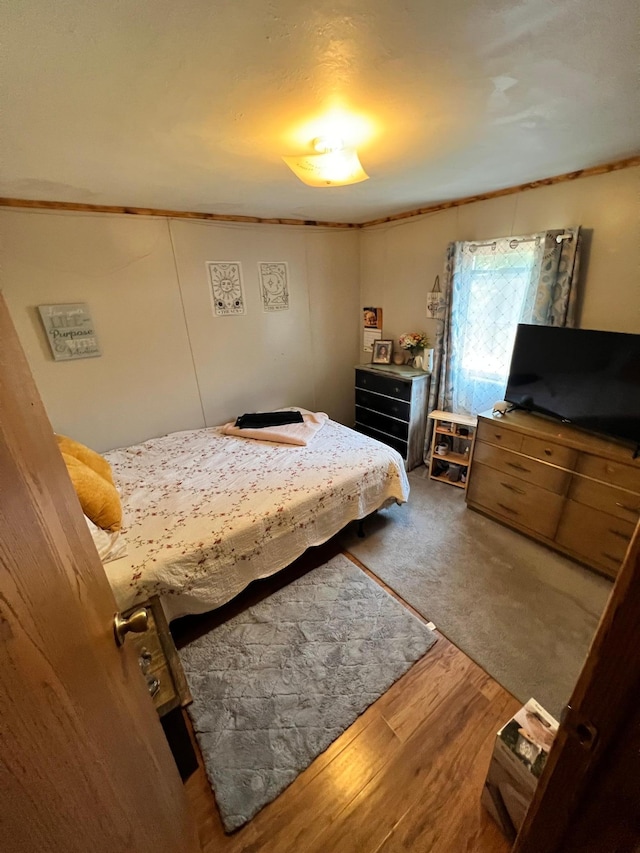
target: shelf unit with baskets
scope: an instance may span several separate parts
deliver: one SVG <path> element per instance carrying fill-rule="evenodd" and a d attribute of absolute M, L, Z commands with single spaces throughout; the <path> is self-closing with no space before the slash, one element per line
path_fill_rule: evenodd
<path fill-rule="evenodd" d="M 465 489 L 470 469 L 477 423 L 477 416 L 434 410 L 428 416 L 434 423 L 428 477 Z"/>

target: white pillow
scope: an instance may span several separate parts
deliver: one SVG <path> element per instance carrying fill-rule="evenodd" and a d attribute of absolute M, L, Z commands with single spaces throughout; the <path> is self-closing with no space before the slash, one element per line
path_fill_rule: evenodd
<path fill-rule="evenodd" d="M 125 541 L 121 535 L 120 531 L 110 531 L 104 530 L 97 526 L 85 515 L 85 520 L 90 531 L 95 545 L 102 562 L 105 563 L 118 559 L 126 554 L 127 546 Z"/>

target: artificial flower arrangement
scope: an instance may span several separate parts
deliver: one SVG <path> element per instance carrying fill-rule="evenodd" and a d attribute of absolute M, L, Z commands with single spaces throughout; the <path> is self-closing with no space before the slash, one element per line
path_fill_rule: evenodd
<path fill-rule="evenodd" d="M 409 350 L 412 356 L 416 356 L 419 351 L 429 348 L 430 344 L 427 335 L 423 332 L 415 332 L 411 333 L 405 333 L 400 336 L 399 341 L 399 345 L 401 349 Z"/>

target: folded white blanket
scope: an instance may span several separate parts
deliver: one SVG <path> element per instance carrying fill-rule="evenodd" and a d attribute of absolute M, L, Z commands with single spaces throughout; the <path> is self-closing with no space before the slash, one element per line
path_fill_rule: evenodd
<path fill-rule="evenodd" d="M 302 412 L 304 422 L 257 429 L 243 429 L 235 427 L 233 423 L 227 423 L 222 428 L 223 434 L 271 442 L 305 446 L 312 440 L 328 419 L 328 415 L 324 412 L 312 413 Z"/>

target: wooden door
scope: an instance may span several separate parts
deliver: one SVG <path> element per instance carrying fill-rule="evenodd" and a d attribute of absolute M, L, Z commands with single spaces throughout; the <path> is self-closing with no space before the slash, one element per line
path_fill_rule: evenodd
<path fill-rule="evenodd" d="M 638 526 L 569 704 L 568 712 L 561 725 L 533 801 L 515 845 L 513 853 L 640 853 L 640 530 Z"/>
<path fill-rule="evenodd" d="M 0 294 L 0 846 L 4 853 L 193 853 L 200 850 L 196 830 L 188 814 L 181 782 L 131 647 L 116 648 L 113 631 L 115 602 L 5 305 Z"/>

